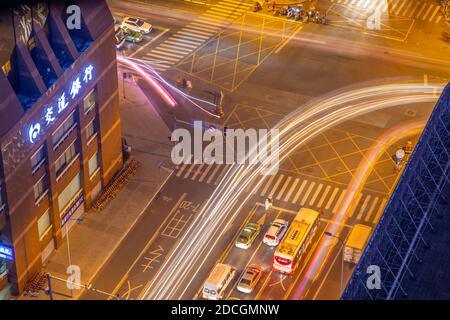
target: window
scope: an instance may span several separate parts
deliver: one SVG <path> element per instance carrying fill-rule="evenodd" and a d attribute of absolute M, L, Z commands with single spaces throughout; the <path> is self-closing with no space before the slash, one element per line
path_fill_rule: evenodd
<path fill-rule="evenodd" d="M 98 152 L 96 152 L 89 160 L 88 164 L 89 170 L 89 176 L 91 177 L 96 171 L 99 167 L 99 161 Z"/>
<path fill-rule="evenodd" d="M 8 61 L 6 61 L 4 65 L 2 67 L 3 73 L 4 71 L 5 76 L 8 76 L 10 71 L 11 71 L 11 64 L 9 59 Z"/>
<path fill-rule="evenodd" d="M 36 202 L 38 200 L 39 200 L 47 189 L 46 176 L 45 176 L 39 180 L 34 186 L 34 194 Z"/>
<path fill-rule="evenodd" d="M 76 153 L 75 143 L 76 142 L 72 143 L 56 161 L 55 164 L 55 168 L 56 176 L 58 177 L 64 170 L 73 158 L 75 157 Z"/>
<path fill-rule="evenodd" d="M 2 189 L 0 186 L 0 210 L 1 210 L 4 204 L 3 200 Z"/>
<path fill-rule="evenodd" d="M 52 139 L 53 143 L 54 146 L 59 144 L 59 142 L 65 138 L 76 122 L 75 121 L 75 116 L 73 112 L 55 131 L 52 135 Z"/>
<path fill-rule="evenodd" d="M 40 167 L 43 162 L 45 158 L 45 153 L 44 146 L 41 146 L 37 152 L 31 157 L 31 164 L 33 172 L 33 173 Z"/>
<path fill-rule="evenodd" d="M 38 223 L 38 230 L 40 240 L 43 236 L 44 236 L 51 226 L 51 222 L 50 213 L 49 209 L 39 218 Z"/>
<path fill-rule="evenodd" d="M 84 112 L 87 113 L 95 106 L 96 100 L 96 90 L 94 89 L 84 98 L 83 102 L 84 106 Z"/>
<path fill-rule="evenodd" d="M 81 177 L 79 173 L 78 175 L 74 177 L 74 178 L 61 193 L 58 197 L 58 204 L 60 212 L 67 206 L 74 197 L 81 189 Z"/>
<path fill-rule="evenodd" d="M 92 121 L 87 125 L 86 130 L 86 138 L 88 142 L 93 136 L 95 132 L 95 130 L 94 121 Z"/>

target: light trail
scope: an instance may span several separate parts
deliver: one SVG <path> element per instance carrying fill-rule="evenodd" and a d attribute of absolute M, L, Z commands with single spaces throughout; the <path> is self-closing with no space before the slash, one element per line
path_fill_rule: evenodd
<path fill-rule="evenodd" d="M 146 82 L 150 84 L 169 106 L 174 107 L 175 107 L 177 103 L 173 97 L 156 81 L 143 70 L 141 66 L 126 57 L 121 55 L 117 55 L 117 61 L 121 63 L 126 65 L 134 70 L 146 80 Z"/>
<path fill-rule="evenodd" d="M 252 196 L 251 192 L 238 202 L 245 188 L 256 179 L 260 178 L 261 172 L 271 165 L 273 159 L 269 155 L 262 164 L 254 165 L 234 165 L 229 168 L 210 198 L 201 211 L 180 239 L 179 244 L 175 247 L 159 269 L 152 282 L 147 285 L 142 298 L 147 299 L 181 299 L 195 277 L 191 276 L 201 268 L 227 228 L 235 219 L 241 209 Z M 392 84 L 352 90 L 345 92 L 331 94 L 322 99 L 316 99 L 288 115 L 275 126 L 279 131 L 278 137 L 280 142 L 280 163 L 302 144 L 324 131 L 342 122 L 366 113 L 381 109 L 407 104 L 426 102 L 432 102 L 437 100 L 436 92 L 443 89 L 441 85 L 405 84 Z M 258 146 L 253 146 L 248 157 L 258 153 Z M 258 188 L 266 180 L 264 175 L 253 188 Z"/>
<path fill-rule="evenodd" d="M 121 56 L 121 58 L 133 63 L 138 66 L 145 69 L 152 74 L 150 77 L 155 79 L 171 89 L 185 98 L 190 102 L 197 108 L 203 112 L 208 114 L 216 118 L 220 118 L 220 116 L 213 112 L 197 104 L 194 100 L 214 107 L 217 106 L 209 101 L 192 96 L 179 89 L 175 86 L 171 84 L 167 81 L 153 68 L 148 64 L 141 59 Z"/>
<path fill-rule="evenodd" d="M 381 156 L 387 147 L 391 146 L 393 143 L 403 137 L 419 134 L 426 124 L 425 120 L 417 122 L 409 123 L 398 126 L 387 131 L 380 137 L 376 141 L 364 156 L 357 168 L 356 174 L 353 177 L 347 189 L 346 195 L 331 220 L 336 222 L 325 230 L 338 237 L 342 231 L 349 214 L 358 203 L 356 200 L 364 185 L 373 169 L 375 164 Z M 292 300 L 298 300 L 303 296 L 308 285 L 317 279 L 321 272 L 329 255 L 330 255 L 333 247 L 332 243 L 336 238 L 322 237 L 319 243 L 318 250 L 316 250 L 309 263 L 309 267 L 306 271 L 292 296 Z"/>

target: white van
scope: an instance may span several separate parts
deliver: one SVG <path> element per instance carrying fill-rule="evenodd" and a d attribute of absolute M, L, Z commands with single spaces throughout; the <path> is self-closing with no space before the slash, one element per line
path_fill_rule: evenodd
<path fill-rule="evenodd" d="M 236 270 L 233 266 L 225 264 L 217 263 L 204 283 L 202 293 L 202 297 L 206 299 L 213 300 L 217 300 L 222 299 L 225 291 L 228 286 L 236 274 Z"/>

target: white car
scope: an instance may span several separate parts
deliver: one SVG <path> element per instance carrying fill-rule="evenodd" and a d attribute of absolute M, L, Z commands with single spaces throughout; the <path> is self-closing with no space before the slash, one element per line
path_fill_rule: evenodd
<path fill-rule="evenodd" d="M 263 239 L 263 242 L 269 246 L 277 246 L 281 240 L 288 228 L 288 222 L 282 219 L 275 219 L 271 224 Z"/>
<path fill-rule="evenodd" d="M 122 22 L 122 27 L 128 28 L 128 29 L 146 34 L 150 33 L 152 29 L 152 24 L 148 23 L 141 19 L 137 18 L 129 17 L 125 17 Z"/>

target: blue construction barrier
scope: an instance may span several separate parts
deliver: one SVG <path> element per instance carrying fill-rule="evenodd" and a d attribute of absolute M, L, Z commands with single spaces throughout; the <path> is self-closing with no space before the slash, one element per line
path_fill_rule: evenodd
<path fill-rule="evenodd" d="M 342 295 L 341 300 L 379 300 L 404 299 L 409 297 L 409 289 L 421 281 L 416 276 L 416 271 L 420 265 L 438 263 L 432 259 L 425 260 L 421 259 L 430 248 L 443 255 L 450 255 L 449 244 L 433 244 L 433 233 L 436 225 L 450 220 L 442 217 L 450 215 L 449 203 L 450 195 L 450 84 L 448 84 L 441 95 L 393 193 L 368 244 L 359 262 Z M 445 229 L 450 237 L 450 225 Z M 434 266 L 438 269 L 449 266 Z M 375 278 L 379 274 L 379 281 Z"/>

